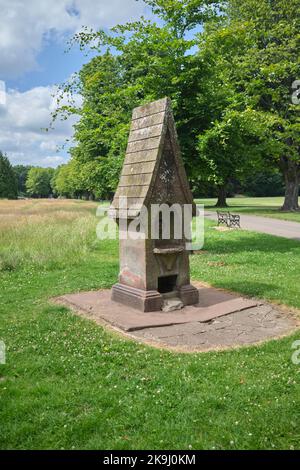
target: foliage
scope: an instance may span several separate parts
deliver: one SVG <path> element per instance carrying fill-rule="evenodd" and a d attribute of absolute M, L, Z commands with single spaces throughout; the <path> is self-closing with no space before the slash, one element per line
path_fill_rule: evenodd
<path fill-rule="evenodd" d="M 114 159 L 98 158 L 94 160 L 83 163 L 78 159 L 71 159 L 68 163 L 57 168 L 52 179 L 51 184 L 54 194 L 67 197 L 84 198 L 110 199 L 117 185 L 123 161 L 121 157 L 115 157 Z"/>
<path fill-rule="evenodd" d="M 26 193 L 26 182 L 29 170 L 30 170 L 31 166 L 27 165 L 28 166 L 20 165 L 15 165 L 13 168 L 15 174 L 17 179 L 18 185 L 18 194 L 21 195 L 25 195 Z"/>
<path fill-rule="evenodd" d="M 161 2 L 157 12 L 165 22 L 159 24 L 145 19 L 124 25 L 118 25 L 108 33 L 102 31 L 94 32 L 85 30 L 75 36 L 74 41 L 79 43 L 81 48 L 95 50 L 98 55 L 82 68 L 76 79 L 62 87 L 62 97 L 69 92 L 80 92 L 84 98 L 82 108 L 78 110 L 71 106 L 61 106 L 60 113 L 79 113 L 80 119 L 75 128 L 75 139 L 78 145 L 71 150 L 72 159 L 85 166 L 89 162 L 94 162 L 86 189 L 101 197 L 114 191 L 125 152 L 132 109 L 140 104 L 167 96 L 172 98 L 173 105 L 183 156 L 191 182 L 199 180 L 199 161 L 195 138 L 200 129 L 205 128 L 212 118 L 204 98 L 206 93 L 204 75 L 208 74 L 205 63 L 201 62 L 191 50 L 196 47 L 196 38 L 188 39 L 186 32 L 215 13 L 212 6 L 207 6 L 211 2 L 194 2 L 194 7 L 186 10 L 184 2 Z M 172 12 L 173 7 L 189 11 L 187 18 Z M 114 179 L 107 178 L 107 172 L 112 172 Z M 204 9 L 199 8 L 200 3 Z"/>
<path fill-rule="evenodd" d="M 283 172 L 286 180 L 287 190 L 290 179 L 299 188 L 300 174 L 299 168 L 300 126 L 299 115 L 297 105 L 291 103 L 292 84 L 300 75 L 299 44 L 300 17 L 299 0 L 288 2 L 281 0 L 275 2 L 267 0 L 263 0 L 258 4 L 253 0 L 229 0 L 226 12 L 221 21 L 209 24 L 202 40 L 204 47 L 205 57 L 212 61 L 216 75 L 220 77 L 224 83 L 230 84 L 233 98 L 228 108 L 243 113 L 247 107 L 265 116 L 266 135 L 268 140 L 271 132 L 273 140 L 277 141 L 278 151 L 274 153 L 274 144 L 268 150 L 268 142 L 266 141 L 268 151 L 263 153 L 262 157 L 265 165 L 271 166 L 278 165 Z M 273 121 L 270 132 L 267 132 L 270 115 Z M 294 194 L 295 199 L 294 203 L 297 208 L 298 189 Z M 224 110 L 224 117 L 228 113 Z"/>
<path fill-rule="evenodd" d="M 284 173 L 286 185 L 290 188 L 290 178 L 298 185 L 299 135 L 299 119 L 296 105 L 291 104 L 291 83 L 300 75 L 298 47 L 299 39 L 299 0 L 273 2 L 262 0 L 257 8 L 254 0 L 203 1 L 195 0 L 146 0 L 158 21 L 144 19 L 123 25 L 118 25 L 109 31 L 91 31 L 86 28 L 74 37 L 73 42 L 79 44 L 81 49 L 96 54 L 71 81 L 61 87 L 61 100 L 67 95 L 81 94 L 83 98 L 82 107 L 62 104 L 53 117 L 78 114 L 80 119 L 75 126 L 75 145 L 71 150 L 72 160 L 76 161 L 73 168 L 78 172 L 76 180 L 81 192 L 102 198 L 111 196 L 115 188 L 125 151 L 132 107 L 169 95 L 172 100 L 183 157 L 194 194 L 200 194 L 209 182 L 224 188 L 228 183 L 229 169 L 233 178 L 243 179 L 250 171 L 279 166 Z"/>
<path fill-rule="evenodd" d="M 69 197 L 74 197 L 76 193 L 76 183 L 73 176 L 72 171 L 72 166 L 69 162 L 69 164 L 61 165 L 56 168 L 53 176 L 51 180 L 51 185 L 54 195 Z"/>
<path fill-rule="evenodd" d="M 54 173 L 54 169 L 48 168 L 32 167 L 28 172 L 26 183 L 26 189 L 29 196 L 36 197 L 49 197 L 52 193 L 51 184 L 51 180 Z"/>
<path fill-rule="evenodd" d="M 245 174 L 252 169 L 256 162 L 260 163 L 260 157 L 265 154 L 268 158 L 269 152 L 275 154 L 280 151 L 277 140 L 272 138 L 272 132 L 268 138 L 267 133 L 266 118 L 265 114 L 256 112 L 251 109 L 247 109 L 243 112 L 237 111 L 229 111 L 225 114 L 220 122 L 216 121 L 211 128 L 204 132 L 199 138 L 199 149 L 202 159 L 206 159 L 207 165 L 210 169 L 209 176 L 219 186 L 227 186 L 230 180 L 234 178 L 242 180 Z M 274 126 L 272 116 L 268 116 L 270 128 Z"/>
<path fill-rule="evenodd" d="M 17 195 L 17 182 L 13 168 L 10 163 L 8 158 L 0 150 L 0 198 L 16 199 Z"/>
<path fill-rule="evenodd" d="M 245 180 L 243 186 L 243 191 L 247 196 L 254 197 L 261 197 L 265 196 L 267 197 L 276 196 L 280 196 L 284 194 L 284 184 L 282 176 L 278 171 L 272 171 L 268 171 L 260 172 L 256 175 L 250 174 Z"/>

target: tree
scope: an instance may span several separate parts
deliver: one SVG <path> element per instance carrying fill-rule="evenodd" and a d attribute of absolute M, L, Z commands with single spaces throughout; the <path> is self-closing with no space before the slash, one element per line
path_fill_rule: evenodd
<path fill-rule="evenodd" d="M 0 198 L 4 198 L 13 199 L 17 198 L 17 181 L 14 173 L 13 168 L 10 163 L 8 158 L 0 150 Z"/>
<path fill-rule="evenodd" d="M 214 145 L 216 146 L 216 134 L 228 127 L 227 117 L 235 112 L 235 121 L 242 120 L 246 110 L 251 110 L 251 115 L 257 114 L 257 119 L 261 124 L 256 126 L 257 138 L 248 140 L 252 148 L 243 147 L 247 152 L 246 173 L 268 167 L 273 168 L 280 165 L 284 172 L 284 165 L 294 167 L 299 155 L 298 135 L 297 134 L 298 125 L 291 109 L 289 80 L 285 81 L 282 71 L 297 70 L 299 61 L 291 32 L 284 33 L 285 43 L 281 45 L 279 29 L 274 9 L 270 7 L 270 1 L 264 0 L 258 4 L 251 0 L 228 0 L 222 16 L 206 24 L 204 33 L 199 36 L 201 58 L 211 66 L 211 94 L 215 99 L 216 107 L 221 109 L 219 117 L 213 121 L 204 134 L 214 134 Z M 243 158 L 238 162 L 235 155 L 225 151 L 221 137 L 218 141 L 220 146 L 215 154 L 215 168 L 220 167 L 222 175 L 226 175 L 226 169 L 234 166 L 241 175 Z M 282 19 L 285 27 L 296 12 L 295 22 L 299 16 L 294 7 L 295 1 L 291 5 L 280 0 L 276 5 L 282 4 L 283 10 Z M 219 183 L 219 198 L 218 205 L 225 204 L 226 181 Z M 227 99 L 223 100 L 220 94 L 219 89 L 226 90 Z M 208 177 L 217 179 L 211 166 Z M 295 208 L 298 203 L 298 195 L 294 194 Z M 210 160 L 214 161 L 214 155 L 210 151 Z M 240 153 L 237 145 L 234 152 Z M 222 158 L 217 156 L 224 150 Z M 288 181 L 286 187 L 288 192 L 290 187 Z M 288 55 L 291 62 L 285 61 Z M 241 136 L 244 143 L 246 136 Z M 235 141 L 239 142 L 238 134 Z M 207 158 L 200 154 L 200 158 Z M 298 187 L 294 192 L 298 194 Z M 269 95 L 272 89 L 273 96 Z"/>
<path fill-rule="evenodd" d="M 85 30 L 74 37 L 81 49 L 97 51 L 97 56 L 84 66 L 75 79 L 62 87 L 62 94 L 82 93 L 83 105 L 79 110 L 73 104 L 61 106 L 59 110 L 64 118 L 71 113 L 79 114 L 80 118 L 75 127 L 75 145 L 71 151 L 81 189 L 100 197 L 108 197 L 114 189 L 124 155 L 132 107 L 166 96 L 171 96 L 184 161 L 193 190 L 199 193 L 205 180 L 214 181 L 219 187 L 220 203 L 224 204 L 227 180 L 221 181 L 230 167 L 241 177 L 242 173 L 269 166 L 280 166 L 285 175 L 287 191 L 285 207 L 297 208 L 299 141 L 299 120 L 290 99 L 291 76 L 298 77 L 299 59 L 296 46 L 299 35 L 299 0 L 262 0 L 257 7 L 256 0 L 203 1 L 199 0 L 145 0 L 160 19 L 159 23 L 145 19 L 112 28 L 110 32 Z M 225 146 L 221 136 L 225 131 L 229 139 Z M 209 151 L 208 142 L 213 142 L 215 152 Z M 199 32 L 199 26 L 203 26 L 205 31 L 195 34 L 195 27 Z M 107 178 L 108 169 L 114 175 L 113 179 Z M 244 121 L 247 114 L 252 116 L 249 123 Z M 237 133 L 235 146 L 233 129 Z"/>
<path fill-rule="evenodd" d="M 258 4 L 257 0 L 230 0 L 227 11 L 228 19 L 225 29 L 231 38 L 234 30 L 243 29 L 246 47 L 241 54 L 241 50 L 234 51 L 234 62 L 231 75 L 231 80 L 240 96 L 243 96 L 247 104 L 257 111 L 271 114 L 278 124 L 273 128 L 273 134 L 278 143 L 281 152 L 274 155 L 269 154 L 269 162 L 277 165 L 283 173 L 286 187 L 284 204 L 282 210 L 299 210 L 298 200 L 300 177 L 300 130 L 299 105 L 291 103 L 292 84 L 300 75 L 299 41 L 300 21 L 300 5 L 299 0 L 261 0 Z M 220 55 L 225 51 L 220 43 Z"/>
<path fill-rule="evenodd" d="M 51 185 L 51 180 L 54 173 L 54 169 L 50 168 L 45 168 L 33 167 L 29 170 L 26 182 L 26 189 L 28 194 L 33 197 L 48 197 L 52 194 Z"/>
<path fill-rule="evenodd" d="M 17 179 L 18 189 L 18 195 L 22 195 L 26 194 L 26 182 L 28 173 L 31 167 L 32 166 L 16 165 L 13 168 L 15 174 Z"/>
<path fill-rule="evenodd" d="M 277 141 L 272 137 L 272 133 L 267 133 L 274 123 L 271 116 L 266 116 L 264 113 L 259 113 L 248 108 L 244 112 L 236 111 L 227 111 L 220 121 L 215 123 L 199 137 L 199 151 L 202 157 L 207 163 L 209 170 L 209 179 L 213 180 L 219 189 L 218 196 L 217 207 L 226 207 L 226 190 L 231 180 L 237 180 L 242 181 L 249 172 L 253 172 L 253 168 L 260 166 L 262 157 L 270 151 L 274 153 L 278 151 L 277 145 Z M 265 122 L 268 117 L 268 123 Z"/>
<path fill-rule="evenodd" d="M 83 104 L 81 109 L 77 109 L 73 106 L 61 106 L 60 112 L 80 114 L 80 120 L 75 126 L 75 140 L 77 145 L 71 149 L 72 160 L 76 160 L 84 179 L 86 189 L 99 197 L 110 197 L 116 187 L 125 152 L 131 114 L 133 108 L 145 102 L 168 96 L 172 99 L 179 137 L 188 175 L 196 188 L 199 178 L 199 161 L 196 137 L 212 118 L 208 111 L 214 112 L 212 105 L 208 110 L 204 99 L 205 87 L 204 75 L 208 73 L 205 63 L 201 62 L 192 49 L 196 44 L 196 37 L 188 38 L 187 33 L 199 24 L 216 13 L 210 1 L 147 1 L 164 22 L 159 24 L 143 19 L 137 22 L 115 26 L 110 33 L 85 31 L 76 35 L 74 41 L 78 41 L 82 49 L 94 49 L 99 54 L 81 69 L 75 80 L 62 86 L 62 94 L 78 92 L 83 96 Z"/>
<path fill-rule="evenodd" d="M 279 170 L 269 169 L 264 170 L 256 174 L 249 174 L 245 180 L 242 185 L 242 189 L 245 194 L 250 197 L 269 197 L 280 196 L 284 195 L 285 188 L 284 187 L 284 182 Z"/>
<path fill-rule="evenodd" d="M 51 186 L 54 194 L 58 196 L 62 196 L 70 198 L 79 198 L 84 196 L 89 198 L 89 194 L 87 190 L 87 183 L 84 179 L 82 175 L 82 168 L 81 163 L 74 159 L 68 162 L 67 164 L 57 167 L 51 180 Z"/>
<path fill-rule="evenodd" d="M 64 165 L 61 165 L 55 169 L 54 175 L 51 180 L 51 187 L 54 195 L 58 196 L 71 197 L 73 196 L 73 192 L 74 190 L 72 182 L 70 176 L 70 170 L 68 164 Z"/>

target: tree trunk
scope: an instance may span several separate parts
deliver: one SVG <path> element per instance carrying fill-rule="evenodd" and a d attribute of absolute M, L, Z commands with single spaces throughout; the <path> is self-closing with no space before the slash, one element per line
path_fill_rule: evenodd
<path fill-rule="evenodd" d="M 298 200 L 299 195 L 300 175 L 300 168 L 298 163 L 293 161 L 288 158 L 282 160 L 281 165 L 282 171 L 284 176 L 286 189 L 285 190 L 285 197 L 283 206 L 281 208 L 282 211 L 296 211 L 300 210 Z"/>
<path fill-rule="evenodd" d="M 224 185 L 218 187 L 218 199 L 216 204 L 215 207 L 229 207 L 227 206 L 226 197 L 226 186 Z"/>

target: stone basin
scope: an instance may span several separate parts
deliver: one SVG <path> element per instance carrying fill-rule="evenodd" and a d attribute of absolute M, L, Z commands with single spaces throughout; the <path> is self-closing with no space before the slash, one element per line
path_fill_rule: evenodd
<path fill-rule="evenodd" d="M 163 255 L 173 254 L 180 253 L 184 251 L 184 247 L 182 246 L 176 246 L 178 247 L 173 247 L 157 248 L 157 247 L 153 249 L 154 254 Z"/>

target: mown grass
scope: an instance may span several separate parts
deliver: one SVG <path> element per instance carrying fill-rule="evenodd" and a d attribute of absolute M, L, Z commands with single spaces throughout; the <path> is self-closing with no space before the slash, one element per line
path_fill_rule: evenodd
<path fill-rule="evenodd" d="M 300 212 L 282 212 L 280 209 L 283 203 L 283 197 L 259 197 L 255 198 L 241 197 L 227 199 L 228 208 L 231 212 L 244 214 L 255 215 L 274 218 L 289 221 L 300 222 Z M 206 199 L 199 199 L 198 203 L 204 204 L 206 210 L 215 210 L 216 198 L 208 198 Z"/>
<path fill-rule="evenodd" d="M 300 308 L 300 242 L 241 230 L 223 232 L 215 231 L 213 222 L 206 222 L 205 245 L 202 254 L 191 257 L 192 274 L 195 279 L 202 279 L 216 286 L 229 289 L 252 296 Z"/>
<path fill-rule="evenodd" d="M 6 202 L 2 201 L 0 207 L 1 254 L 10 252 L 11 261 L 28 246 L 28 254 L 0 272 L 0 338 L 7 344 L 7 365 L 0 365 L 0 448 L 43 449 L 151 449 L 287 449 L 300 447 L 300 367 L 292 364 L 292 342 L 300 337 L 298 333 L 286 338 L 256 346 L 231 351 L 199 354 L 180 354 L 156 349 L 125 339 L 73 314 L 66 308 L 49 303 L 49 298 L 68 292 L 109 287 L 115 282 L 118 271 L 118 242 L 113 240 L 102 242 L 95 239 L 95 204 L 56 200 L 46 209 L 42 200 L 25 209 L 17 202 L 11 205 L 8 214 L 17 213 L 23 230 L 22 249 L 18 250 L 18 237 L 8 236 L 12 229 L 3 213 Z M 209 222 L 203 253 L 192 256 L 192 276 L 214 284 L 299 307 L 300 244 L 293 241 L 247 232 L 215 232 Z M 40 262 L 42 233 L 46 234 L 45 251 L 51 248 L 54 226 L 60 233 L 51 253 Z M 32 217 L 32 210 L 43 219 L 31 219 L 30 225 L 25 223 L 26 217 Z M 73 239 L 73 251 L 68 245 Z M 81 236 L 85 249 L 81 248 Z"/>

